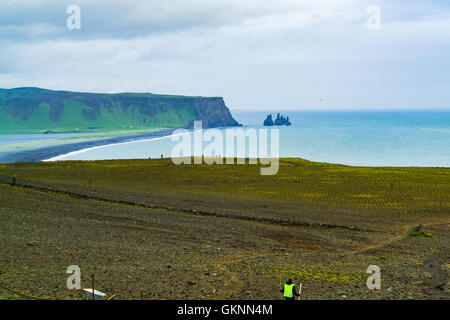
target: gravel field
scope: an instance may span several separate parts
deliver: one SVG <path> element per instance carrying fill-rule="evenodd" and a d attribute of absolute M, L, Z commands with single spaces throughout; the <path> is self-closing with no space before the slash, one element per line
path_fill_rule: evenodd
<path fill-rule="evenodd" d="M 450 170 L 443 168 L 361 168 L 309 162 L 301 159 L 281 159 L 279 175 L 270 177 L 259 176 L 259 166 L 243 165 L 189 165 L 176 166 L 168 159 L 152 160 L 126 160 L 83 162 L 25 163 L 0 165 L 0 284 L 29 296 L 54 297 L 68 294 L 66 268 L 72 264 L 81 267 L 83 285 L 90 288 L 91 274 L 95 276 L 96 288 L 120 299 L 281 299 L 280 282 L 292 276 L 296 283 L 302 282 L 302 299 L 449 299 L 450 245 Z M 381 269 L 381 289 L 370 291 L 366 285 L 368 265 L 378 265 Z M 419 223 L 432 238 L 406 236 L 411 228 Z M 27 298 L 0 288 L 0 299 L 20 299 Z M 87 299 L 83 293 L 74 293 L 69 299 Z"/>

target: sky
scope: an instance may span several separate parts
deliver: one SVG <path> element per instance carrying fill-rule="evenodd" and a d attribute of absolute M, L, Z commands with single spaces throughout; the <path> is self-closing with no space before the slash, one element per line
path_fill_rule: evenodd
<path fill-rule="evenodd" d="M 145 92 L 202 96 L 222 96 L 230 109 L 270 110 L 345 110 L 450 109 L 450 2 L 446 0 L 264 0 L 129 0 L 125 1 L 105 0 L 1 0 L 0 5 L 0 88 L 9 88 L 31 86 L 51 89 L 90 92 Z M 80 29 L 67 28 L 67 20 L 73 24 L 72 13 L 66 11 L 72 4 L 80 8 Z"/>

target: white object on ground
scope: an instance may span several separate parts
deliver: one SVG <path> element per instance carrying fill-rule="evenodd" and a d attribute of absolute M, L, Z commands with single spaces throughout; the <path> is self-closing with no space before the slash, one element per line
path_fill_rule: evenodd
<path fill-rule="evenodd" d="M 299 287 L 299 291 L 298 294 L 299 292 L 298 300 L 302 299 L 301 298 L 301 296 L 302 284 L 300 283 Z"/>
<path fill-rule="evenodd" d="M 94 289 L 94 300 L 98 300 L 106 296 L 106 294 L 97 290 Z M 88 295 L 90 300 L 92 300 L 92 288 L 85 288 L 83 289 Z"/>

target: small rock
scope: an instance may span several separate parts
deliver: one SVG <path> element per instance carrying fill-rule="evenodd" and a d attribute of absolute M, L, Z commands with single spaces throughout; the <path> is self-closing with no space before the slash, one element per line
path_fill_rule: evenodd
<path fill-rule="evenodd" d="M 392 287 L 388 287 L 387 290 L 389 293 L 393 292 L 394 288 Z"/>

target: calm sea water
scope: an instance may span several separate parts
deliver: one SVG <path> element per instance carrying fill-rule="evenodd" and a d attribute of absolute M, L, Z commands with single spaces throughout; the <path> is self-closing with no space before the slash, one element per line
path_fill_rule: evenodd
<path fill-rule="evenodd" d="M 450 111 L 413 112 L 312 112 L 286 111 L 281 114 L 289 116 L 293 125 L 289 127 L 278 127 L 280 138 L 280 148 L 279 152 L 281 157 L 299 157 L 310 160 L 351 165 L 374 166 L 427 166 L 450 167 Z M 177 143 L 167 138 L 153 140 L 132 142 L 95 148 L 58 157 L 58 160 L 85 160 L 141 158 L 170 157 L 171 150 Z M 231 111 L 236 120 L 250 128 L 263 128 L 262 123 L 269 112 Z M 275 118 L 276 113 L 272 112 Z"/>

